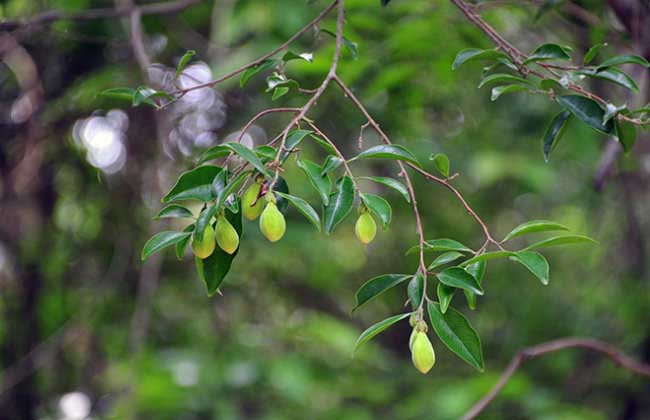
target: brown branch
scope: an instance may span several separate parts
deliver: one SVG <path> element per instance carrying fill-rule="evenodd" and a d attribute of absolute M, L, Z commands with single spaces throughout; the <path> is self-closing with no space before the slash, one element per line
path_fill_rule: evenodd
<path fill-rule="evenodd" d="M 51 24 L 60 20 L 71 20 L 84 21 L 102 19 L 107 19 L 128 16 L 131 12 L 131 8 L 101 8 L 87 10 L 76 13 L 69 13 L 57 10 L 52 10 L 30 17 L 15 19 L 8 19 L 0 20 L 0 31 L 12 31 Z M 173 14 L 200 3 L 202 0 L 176 0 L 174 1 L 155 3 L 139 6 L 137 7 L 142 15 L 152 15 Z"/>
<path fill-rule="evenodd" d="M 618 365 L 634 373 L 650 378 L 650 365 L 639 362 L 627 355 L 620 349 L 608 343 L 588 338 L 570 337 L 551 341 L 521 350 L 517 354 L 511 361 L 489 393 L 482 398 L 468 411 L 463 415 L 462 420 L 468 420 L 476 418 L 497 396 L 517 370 L 525 361 L 550 353 L 571 348 L 581 348 L 600 353 L 609 358 Z"/>

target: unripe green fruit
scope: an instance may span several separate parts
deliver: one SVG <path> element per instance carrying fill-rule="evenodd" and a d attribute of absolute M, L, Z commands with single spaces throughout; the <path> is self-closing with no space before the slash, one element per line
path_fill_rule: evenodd
<path fill-rule="evenodd" d="M 412 331 L 412 332 L 409 339 L 409 348 L 412 352 L 413 348 L 413 344 L 418 333 L 418 331 L 414 328 Z"/>
<path fill-rule="evenodd" d="M 377 229 L 375 221 L 369 213 L 363 212 L 359 217 L 356 223 L 355 228 L 355 233 L 358 239 L 364 244 L 369 244 L 374 238 L 376 234 Z"/>
<path fill-rule="evenodd" d="M 215 239 L 215 232 L 213 228 L 209 225 L 205 228 L 202 240 L 198 241 L 195 239 L 192 240 L 191 248 L 196 256 L 202 259 L 208 258 L 213 252 L 216 246 Z"/>
<path fill-rule="evenodd" d="M 251 185 L 248 188 L 245 192 L 242 197 L 242 211 L 245 218 L 251 221 L 256 219 L 261 214 L 264 209 L 264 205 L 263 200 L 257 198 L 261 189 L 261 184 L 256 182 Z"/>
<path fill-rule="evenodd" d="M 237 249 L 239 245 L 239 237 L 237 232 L 232 225 L 226 218 L 224 215 L 220 215 L 217 220 L 216 229 L 216 241 L 220 248 L 224 251 L 229 254 L 233 254 Z"/>
<path fill-rule="evenodd" d="M 275 242 L 282 238 L 286 229 L 286 223 L 284 217 L 277 207 L 275 203 L 271 201 L 268 201 L 260 218 L 260 228 L 265 237 L 271 242 Z"/>
<path fill-rule="evenodd" d="M 412 354 L 412 361 L 414 365 L 421 373 L 425 374 L 435 365 L 435 353 L 426 333 L 422 332 L 417 332 L 411 348 Z"/>

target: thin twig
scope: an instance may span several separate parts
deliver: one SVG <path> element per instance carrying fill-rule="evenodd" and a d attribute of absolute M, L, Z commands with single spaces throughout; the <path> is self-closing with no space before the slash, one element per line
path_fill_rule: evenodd
<path fill-rule="evenodd" d="M 526 360 L 532 359 L 553 352 L 571 348 L 581 348 L 586 349 L 600 353 L 611 359 L 615 363 L 624 368 L 632 372 L 646 377 L 650 377 L 650 365 L 639 362 L 627 355 L 620 349 L 608 343 L 589 338 L 570 337 L 551 341 L 521 350 L 517 354 L 511 361 L 489 393 L 482 398 L 468 411 L 463 415 L 462 420 L 470 420 L 476 417 L 494 400 L 517 370 Z"/>

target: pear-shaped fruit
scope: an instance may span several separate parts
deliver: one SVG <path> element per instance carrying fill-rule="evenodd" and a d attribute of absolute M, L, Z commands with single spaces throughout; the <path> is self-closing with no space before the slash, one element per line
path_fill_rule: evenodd
<path fill-rule="evenodd" d="M 191 248 L 196 256 L 202 259 L 208 258 L 212 254 L 215 249 L 216 245 L 215 238 L 215 230 L 209 225 L 205 228 L 202 240 L 198 241 L 195 239 L 192 240 Z"/>
<path fill-rule="evenodd" d="M 359 217 L 356 223 L 355 228 L 355 233 L 358 239 L 364 244 L 369 244 L 374 238 L 376 234 L 377 229 L 375 221 L 372 217 L 368 212 L 363 212 Z"/>
<path fill-rule="evenodd" d="M 421 373 L 425 374 L 435 365 L 435 353 L 426 333 L 418 331 L 411 347 L 412 355 L 412 361 L 414 365 Z"/>
<path fill-rule="evenodd" d="M 283 214 L 278 209 L 276 205 L 273 201 L 268 201 L 260 217 L 260 227 L 261 231 L 268 240 L 272 242 L 275 242 L 282 238 L 286 229 L 286 223 Z"/>
<path fill-rule="evenodd" d="M 251 185 L 250 185 L 243 195 L 241 204 L 242 206 L 242 211 L 245 218 L 251 221 L 256 219 L 261 214 L 264 209 L 264 200 L 258 198 L 261 188 L 261 183 L 255 182 Z"/>
<path fill-rule="evenodd" d="M 237 232 L 230 222 L 227 219 L 224 215 L 220 215 L 217 219 L 216 230 L 216 241 L 220 248 L 224 251 L 229 254 L 233 254 L 237 249 L 239 245 L 239 237 Z"/>

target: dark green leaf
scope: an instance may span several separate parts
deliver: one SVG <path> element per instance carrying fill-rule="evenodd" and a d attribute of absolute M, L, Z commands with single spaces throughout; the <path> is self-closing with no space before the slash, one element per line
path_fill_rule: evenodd
<path fill-rule="evenodd" d="M 432 326 L 438 336 L 441 340 L 449 349 L 463 360 L 480 371 L 483 371 L 484 365 L 480 340 L 476 332 L 472 327 L 467 319 L 458 311 L 451 307 L 443 314 L 439 304 L 434 302 L 429 302 L 428 306 L 428 310 Z"/>
<path fill-rule="evenodd" d="M 487 263 L 485 260 L 473 263 L 464 268 L 465 270 L 477 280 L 478 284 L 481 284 L 483 279 L 486 268 Z M 469 307 L 473 310 L 476 308 L 476 304 L 477 296 L 472 292 L 463 289 Z"/>
<path fill-rule="evenodd" d="M 330 154 L 336 154 L 336 151 L 328 142 L 313 134 L 311 134 L 310 137 L 313 140 Z"/>
<path fill-rule="evenodd" d="M 188 236 L 184 239 L 183 239 L 176 243 L 175 249 L 178 260 L 182 260 L 184 256 L 185 252 L 185 249 L 191 238 L 191 236 Z M 189 224 L 183 231 L 183 232 L 187 232 L 191 234 L 194 230 L 195 226 L 194 224 Z"/>
<path fill-rule="evenodd" d="M 192 50 L 188 50 L 181 58 L 177 66 L 175 74 L 175 78 L 177 79 L 190 61 L 196 54 L 196 51 Z"/>
<path fill-rule="evenodd" d="M 329 196 L 329 202 L 324 208 L 323 215 L 324 229 L 327 234 L 331 233 L 336 227 L 350 212 L 353 206 L 354 196 L 355 195 L 352 181 L 348 176 L 344 176 L 339 181 L 334 192 Z"/>
<path fill-rule="evenodd" d="M 637 55 L 620 55 L 609 59 L 603 62 L 598 65 L 598 69 L 601 69 L 613 66 L 616 66 L 624 64 L 637 64 L 647 68 L 650 67 L 650 63 L 644 58 Z"/>
<path fill-rule="evenodd" d="M 290 154 L 302 141 L 306 136 L 311 134 L 314 132 L 310 130 L 296 129 L 289 132 L 285 141 L 284 149 L 281 155 L 281 161 L 284 162 L 288 158 Z"/>
<path fill-rule="evenodd" d="M 188 232 L 164 231 L 156 234 L 147 241 L 143 248 L 141 259 L 144 261 L 152 254 L 177 243 L 189 237 L 192 234 Z"/>
<path fill-rule="evenodd" d="M 549 265 L 545 258 L 539 253 L 532 251 L 520 251 L 510 258 L 512 260 L 518 262 L 523 265 L 540 280 L 542 284 L 547 285 L 549 282 Z"/>
<path fill-rule="evenodd" d="M 404 184 L 392 178 L 388 177 L 360 177 L 360 179 L 365 179 L 382 184 L 391 188 L 392 188 L 402 194 L 406 201 L 410 203 L 410 196 L 408 190 Z"/>
<path fill-rule="evenodd" d="M 203 209 L 196 221 L 196 227 L 194 231 L 194 239 L 200 242 L 203 238 L 204 232 L 206 227 L 210 224 L 213 217 L 217 214 L 218 210 L 217 206 L 211 206 Z"/>
<path fill-rule="evenodd" d="M 456 291 L 456 288 L 444 285 L 443 283 L 438 283 L 437 288 L 437 293 L 440 304 L 440 309 L 443 314 L 446 312 L 453 298 Z"/>
<path fill-rule="evenodd" d="M 472 253 L 472 250 L 461 243 L 457 241 L 450 239 L 443 238 L 445 239 L 440 239 L 430 240 L 425 242 L 425 252 L 439 252 L 456 251 L 461 252 Z M 412 247 L 407 251 L 407 255 L 419 251 L 419 246 L 415 245 L 417 246 Z"/>
<path fill-rule="evenodd" d="M 608 45 L 607 43 L 600 43 L 602 44 L 597 44 L 591 47 L 587 52 L 584 57 L 583 62 L 586 65 L 590 63 L 595 58 L 599 51 L 599 50 Z"/>
<path fill-rule="evenodd" d="M 233 153 L 231 149 L 225 145 L 217 145 L 205 151 L 198 160 L 198 164 L 201 164 L 205 162 L 227 156 Z"/>
<path fill-rule="evenodd" d="M 361 198 L 364 204 L 381 220 L 383 229 L 386 229 L 390 223 L 392 216 L 392 210 L 390 204 L 386 200 L 379 196 L 371 194 L 361 194 Z"/>
<path fill-rule="evenodd" d="M 198 167 L 182 174 L 167 195 L 163 197 L 162 202 L 167 202 L 193 199 L 207 202 L 215 198 L 212 187 L 213 179 L 222 171 L 221 167 L 207 165 Z"/>
<path fill-rule="evenodd" d="M 611 121 L 607 124 L 603 124 L 604 111 L 599 104 L 591 99 L 578 95 L 561 95 L 556 97 L 556 99 L 561 106 L 569 111 L 579 119 L 589 126 L 597 130 L 607 134 L 613 134 L 614 130 Z"/>
<path fill-rule="evenodd" d="M 378 145 L 365 150 L 351 160 L 355 160 L 361 158 L 376 158 L 400 160 L 409 162 L 419 167 L 420 165 L 415 156 L 403 146 L 399 145 Z"/>
<path fill-rule="evenodd" d="M 331 187 L 331 181 L 328 175 L 322 176 L 321 173 L 321 167 L 313 162 L 305 159 L 297 160 L 297 166 L 304 171 L 313 187 L 314 187 L 321 197 L 322 201 L 326 207 L 329 203 L 329 198 Z"/>
<path fill-rule="evenodd" d="M 185 207 L 176 204 L 172 204 L 164 208 L 156 215 L 154 219 L 169 218 L 190 218 L 194 216 L 191 211 Z"/>
<path fill-rule="evenodd" d="M 550 155 L 561 139 L 563 135 L 571 114 L 568 110 L 564 110 L 555 116 L 549 125 L 546 129 L 543 139 L 542 144 L 543 153 L 545 161 L 548 162 Z"/>
<path fill-rule="evenodd" d="M 602 69 L 598 71 L 594 70 L 579 70 L 574 73 L 578 74 L 583 75 L 600 79 L 609 81 L 617 84 L 638 93 L 638 87 L 635 82 L 632 78 L 622 71 L 614 67 Z"/>
<path fill-rule="evenodd" d="M 521 85 L 505 85 L 503 86 L 499 86 L 492 89 L 491 94 L 491 101 L 495 101 L 504 94 L 510 93 L 514 93 L 529 90 L 529 88 L 525 86 Z"/>
<path fill-rule="evenodd" d="M 422 300 L 424 292 L 424 278 L 421 272 L 415 274 L 407 286 L 407 295 L 413 309 L 416 310 L 420 304 Z"/>
<path fill-rule="evenodd" d="M 273 92 L 272 99 L 274 101 L 287 94 L 290 90 L 290 88 L 285 86 L 280 86 L 275 88 Z"/>
<path fill-rule="evenodd" d="M 429 270 L 433 270 L 439 267 L 452 262 L 464 256 L 464 254 L 454 251 L 450 251 L 452 252 L 447 252 L 437 257 L 428 268 Z"/>
<path fill-rule="evenodd" d="M 496 74 L 491 74 L 485 77 L 479 84 L 478 88 L 482 88 L 482 87 L 492 83 L 518 84 L 529 87 L 535 88 L 535 85 L 531 82 L 527 80 L 520 77 L 515 76 L 508 74 L 498 73 Z"/>
<path fill-rule="evenodd" d="M 298 197 L 276 191 L 276 194 L 284 198 L 298 209 L 317 229 L 319 232 L 321 229 L 321 222 L 319 217 L 316 211 L 310 206 L 308 202 Z"/>
<path fill-rule="evenodd" d="M 112 88 L 103 91 L 98 94 L 99 97 L 102 97 L 112 99 L 124 100 L 128 101 L 132 103 L 135 94 L 135 90 L 131 88 Z"/>
<path fill-rule="evenodd" d="M 571 58 L 567 51 L 567 48 L 556 44 L 544 44 L 539 47 L 533 51 L 532 55 L 527 58 L 524 62 L 524 64 L 535 62 L 550 60 L 570 60 Z"/>
<path fill-rule="evenodd" d="M 514 255 L 514 253 L 509 251 L 495 251 L 491 252 L 485 252 L 481 254 L 475 256 L 465 261 L 464 261 L 459 265 L 463 266 L 467 266 L 481 261 L 486 261 L 492 259 L 503 258 L 508 257 Z"/>
<path fill-rule="evenodd" d="M 489 50 L 481 49 L 471 48 L 460 51 L 455 58 L 452 66 L 452 70 L 455 70 L 463 64 L 468 62 L 480 60 L 495 60 L 501 58 L 508 59 L 508 57 L 503 53 L 494 49 L 487 49 Z"/>
<path fill-rule="evenodd" d="M 625 153 L 629 153 L 634 145 L 636 140 L 636 127 L 631 123 L 622 120 L 616 119 L 615 122 L 615 126 L 618 139 L 624 149 Z"/>
<path fill-rule="evenodd" d="M 220 210 L 224 205 L 229 197 L 231 197 L 246 179 L 250 175 L 250 171 L 244 171 L 236 177 L 232 179 L 225 185 L 223 189 L 216 194 L 217 196 L 216 207 Z"/>
<path fill-rule="evenodd" d="M 480 286 L 475 278 L 460 267 L 451 267 L 437 274 L 438 280 L 445 285 L 466 290 L 474 293 L 478 295 L 483 295 L 484 293 Z"/>
<path fill-rule="evenodd" d="M 360 335 L 355 344 L 354 351 L 355 352 L 364 344 L 380 333 L 384 331 L 391 326 L 396 323 L 410 316 L 410 313 L 405 313 L 390 317 L 380 322 L 373 325 L 367 329 Z"/>
<path fill-rule="evenodd" d="M 565 235 L 563 236 L 559 236 L 546 239 L 533 244 L 526 247 L 522 250 L 524 251 L 546 247 L 582 243 L 596 243 L 596 241 L 586 236 L 580 235 Z"/>
<path fill-rule="evenodd" d="M 343 162 L 343 160 L 338 157 L 334 155 L 328 155 L 326 159 L 321 168 L 321 176 L 325 176 L 326 175 L 340 166 Z"/>
<path fill-rule="evenodd" d="M 506 235 L 502 242 L 504 242 L 519 236 L 526 234 L 545 231 L 569 230 L 569 228 L 565 226 L 558 223 L 546 220 L 534 220 L 521 224 L 513 229 L 510 233 Z"/>
<path fill-rule="evenodd" d="M 238 143 L 226 143 L 222 145 L 231 149 L 235 153 L 245 160 L 249 162 L 254 168 L 268 178 L 272 178 L 273 176 L 263 164 L 252 150 L 242 144 Z"/>
<path fill-rule="evenodd" d="M 402 274 L 385 274 L 371 279 L 364 283 L 355 294 L 356 304 L 352 311 L 354 311 L 366 303 L 377 297 L 386 291 L 412 277 L 413 276 Z"/>
<path fill-rule="evenodd" d="M 290 194 L 289 189 L 287 183 L 283 177 L 279 177 L 273 188 L 274 192 L 279 193 Z M 281 213 L 285 214 L 288 208 L 289 202 L 283 196 L 277 195 L 277 208 Z"/>
<path fill-rule="evenodd" d="M 268 59 L 262 62 L 256 66 L 248 68 L 242 75 L 240 82 L 240 87 L 244 87 L 251 78 L 257 74 L 271 68 L 275 64 L 274 60 Z"/>
<path fill-rule="evenodd" d="M 270 161 L 274 159 L 277 153 L 277 151 L 274 147 L 267 145 L 262 145 L 260 146 L 259 146 L 254 149 L 254 153 L 262 160 Z"/>
<path fill-rule="evenodd" d="M 450 162 L 448 157 L 444 154 L 435 154 L 430 157 L 430 160 L 432 160 L 437 170 L 445 177 L 449 177 L 450 171 Z"/>

